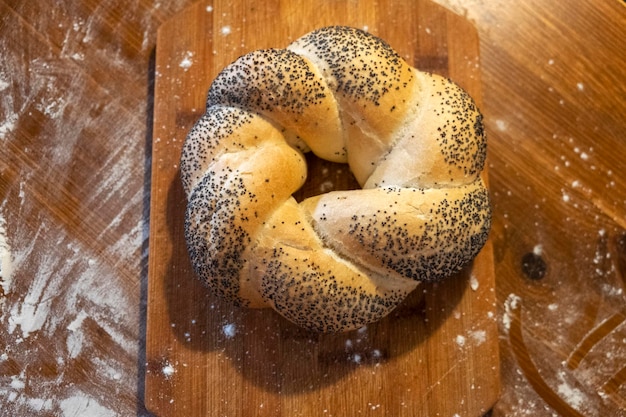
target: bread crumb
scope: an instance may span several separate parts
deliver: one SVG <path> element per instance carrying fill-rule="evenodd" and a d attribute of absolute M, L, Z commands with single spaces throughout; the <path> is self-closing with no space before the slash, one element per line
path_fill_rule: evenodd
<path fill-rule="evenodd" d="M 470 288 L 474 291 L 476 291 L 479 287 L 479 282 L 475 275 L 472 274 L 470 277 Z"/>

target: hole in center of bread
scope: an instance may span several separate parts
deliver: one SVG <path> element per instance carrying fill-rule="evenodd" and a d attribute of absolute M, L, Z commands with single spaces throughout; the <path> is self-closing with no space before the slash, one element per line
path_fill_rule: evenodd
<path fill-rule="evenodd" d="M 306 153 L 307 171 L 307 179 L 303 186 L 292 195 L 299 203 L 306 198 L 326 193 L 331 191 L 344 190 L 353 190 L 361 188 L 354 176 L 350 170 L 348 164 L 344 164 L 332 162 L 319 158 L 311 152 Z"/>

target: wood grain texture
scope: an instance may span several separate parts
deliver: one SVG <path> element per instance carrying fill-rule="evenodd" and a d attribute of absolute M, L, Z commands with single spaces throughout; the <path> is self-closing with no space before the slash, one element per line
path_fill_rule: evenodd
<path fill-rule="evenodd" d="M 158 26 L 192 4 L 194 0 L 83 0 L 33 1 L 0 0 L 0 253 L 0 415 L 68 416 L 73 415 L 150 416 L 143 406 L 144 343 L 152 124 L 151 62 Z M 497 315 L 500 338 L 502 393 L 492 414 L 499 416 L 552 416 L 557 415 L 624 416 L 626 392 L 624 306 L 626 302 L 626 184 L 623 180 L 625 92 L 626 8 L 622 0 L 586 0 L 581 2 L 477 0 L 436 0 L 476 25 L 480 41 L 480 72 L 489 144 L 490 183 L 496 214 L 492 237 L 496 274 Z M 406 17 L 379 10 L 359 10 L 359 16 L 386 16 L 378 28 L 389 30 Z M 329 17 L 322 3 L 304 6 L 298 18 L 305 24 L 309 12 Z M 430 26 L 410 30 L 425 45 L 434 32 Z M 276 13 L 261 15 L 270 32 Z M 424 59 L 420 65 L 438 67 L 439 63 Z M 226 13 L 217 3 L 212 13 Z"/>
<path fill-rule="evenodd" d="M 301 16 L 313 16 L 314 9 L 305 10 L 292 4 L 268 1 L 264 3 L 197 3 L 161 27 L 157 41 L 150 240 L 147 347 L 146 402 L 154 414 L 173 416 L 267 415 L 276 416 L 345 415 L 350 414 L 404 416 L 452 415 L 481 416 L 491 408 L 499 394 L 498 350 L 492 248 L 488 243 L 472 267 L 443 284 L 422 287 L 385 320 L 345 334 L 321 335 L 299 329 L 270 310 L 257 311 L 235 308 L 219 300 L 197 282 L 188 260 L 182 228 L 186 203 L 179 176 L 178 165 L 183 140 L 194 122 L 203 114 L 208 86 L 222 68 L 249 50 L 284 46 L 309 31 L 332 23 L 365 28 L 387 40 L 410 63 L 455 79 L 480 102 L 481 92 L 477 31 L 468 21 L 431 2 L 391 2 L 377 1 L 348 5 L 337 3 L 325 7 L 325 15 L 303 21 Z M 327 163 L 309 155 L 309 179 L 297 197 L 302 198 L 333 189 L 354 189 L 355 182 L 346 165 Z M 270 18 L 275 21 L 277 30 L 264 24 Z"/>

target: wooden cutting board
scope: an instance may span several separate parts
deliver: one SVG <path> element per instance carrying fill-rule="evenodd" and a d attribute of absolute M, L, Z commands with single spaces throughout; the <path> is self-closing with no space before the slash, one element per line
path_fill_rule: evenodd
<path fill-rule="evenodd" d="M 326 25 L 337 24 L 363 28 L 384 39 L 417 68 L 449 76 L 464 87 L 480 104 L 481 94 L 478 36 L 474 28 L 464 19 L 428 1 L 333 1 L 320 4 L 278 1 L 212 1 L 196 3 L 160 27 L 157 40 L 154 102 L 147 322 L 145 400 L 149 409 L 159 416 L 414 416 L 481 416 L 491 408 L 499 393 L 499 366 L 492 247 L 489 241 L 471 267 L 442 284 L 421 286 L 407 301 L 383 321 L 349 333 L 322 335 L 301 330 L 270 310 L 237 309 L 215 298 L 193 277 L 182 232 L 186 200 L 180 182 L 178 165 L 182 143 L 189 129 L 204 111 L 205 94 L 214 76 L 226 65 L 250 50 L 284 46 L 310 30 Z M 355 186 L 347 167 L 309 158 L 309 178 L 299 197 Z"/>

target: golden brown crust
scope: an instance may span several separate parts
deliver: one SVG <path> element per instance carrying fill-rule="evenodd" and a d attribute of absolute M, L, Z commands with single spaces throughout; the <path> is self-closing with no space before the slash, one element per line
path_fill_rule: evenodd
<path fill-rule="evenodd" d="M 307 57 L 320 68 L 332 89 L 338 102 L 343 123 L 347 133 L 348 160 L 352 171 L 359 183 L 363 185 L 381 156 L 387 153 L 392 146 L 397 131 L 406 121 L 409 114 L 415 111 L 416 90 L 420 88 L 412 68 L 384 41 L 365 32 L 350 27 L 332 26 L 314 31 L 295 41 L 287 48 Z"/>
<path fill-rule="evenodd" d="M 181 158 L 181 175 L 188 202 L 185 230 L 191 261 L 199 277 L 219 295 L 241 305 L 272 308 L 291 321 L 316 331 L 342 331 L 356 328 L 384 317 L 422 281 L 435 281 L 452 274 L 471 261 L 485 243 L 492 219 L 488 192 L 480 176 L 485 161 L 486 145 L 480 113 L 471 98 L 459 87 L 445 78 L 416 71 L 403 61 L 384 41 L 354 28 L 328 27 L 309 33 L 285 48 L 250 52 L 222 70 L 209 90 L 206 113 L 188 134 Z M 302 152 L 311 151 L 328 160 L 347 163 L 364 190 L 328 193 L 297 204 L 292 195 L 306 179 L 306 165 Z"/>

